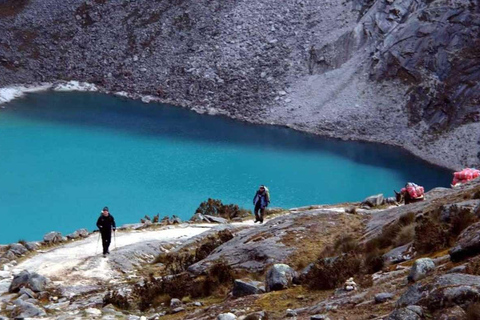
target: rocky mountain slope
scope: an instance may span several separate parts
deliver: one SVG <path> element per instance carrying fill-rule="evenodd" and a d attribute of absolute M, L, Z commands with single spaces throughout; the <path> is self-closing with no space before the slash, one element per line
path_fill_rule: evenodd
<path fill-rule="evenodd" d="M 328 206 L 316 206 L 272 211 L 264 225 L 255 224 L 248 218 L 242 222 L 224 222 L 219 224 L 165 220 L 155 223 L 146 220 L 141 224 L 122 227 L 115 239 L 111 254 L 106 259 L 94 251 L 99 236 L 81 231 L 68 236 L 68 241 L 55 232 L 46 235 L 42 243 L 18 243 L 0 247 L 0 317 L 28 317 L 58 319 L 283 319 L 386 319 L 390 320 L 419 319 L 478 319 L 480 315 L 480 181 L 475 181 L 456 189 L 438 188 L 426 193 L 426 201 L 398 206 L 385 205 L 381 196 L 374 196 L 367 202 Z"/>
<path fill-rule="evenodd" d="M 286 125 L 300 130 L 347 139 L 359 139 L 399 145 L 432 162 L 450 167 L 479 165 L 479 101 L 480 57 L 478 53 L 480 10 L 477 0 L 323 0 L 248 1 L 172 0 L 153 1 L 55 0 L 0 0 L 0 86 L 72 79 L 93 83 L 109 92 L 126 92 L 135 97 L 151 94 L 161 101 L 191 108 L 199 112 L 220 113 L 239 119 L 253 122 Z"/>

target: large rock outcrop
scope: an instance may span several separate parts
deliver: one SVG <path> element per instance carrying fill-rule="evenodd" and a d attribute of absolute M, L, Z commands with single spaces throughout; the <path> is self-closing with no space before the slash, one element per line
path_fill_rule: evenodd
<path fill-rule="evenodd" d="M 456 245 L 449 251 L 451 260 L 456 262 L 469 257 L 476 255 L 480 252 L 480 222 L 477 222 L 464 230 L 459 236 Z"/>
<path fill-rule="evenodd" d="M 401 297 L 397 302 L 397 307 L 405 307 L 411 305 L 418 305 L 423 306 L 431 310 L 439 310 L 456 306 L 457 305 L 464 307 L 471 303 L 480 299 L 480 277 L 471 275 L 451 273 L 440 276 L 436 278 L 431 282 L 424 285 L 415 285 L 410 287 Z"/>

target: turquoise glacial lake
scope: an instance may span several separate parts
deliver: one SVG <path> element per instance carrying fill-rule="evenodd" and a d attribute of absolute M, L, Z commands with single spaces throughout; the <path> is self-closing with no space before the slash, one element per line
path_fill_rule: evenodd
<path fill-rule="evenodd" d="M 118 225 L 137 222 L 145 215 L 175 215 L 189 220 L 200 203 L 210 197 L 252 209 L 252 199 L 259 184 L 266 184 L 270 189 L 272 200 L 271 207 L 289 207 L 363 200 L 367 196 L 380 193 L 393 197 L 393 188 L 399 189 L 408 181 L 414 181 L 430 189 L 437 186 L 448 186 L 451 179 L 451 173 L 422 161 L 397 148 L 375 144 L 327 139 L 279 127 L 252 125 L 217 116 L 200 115 L 184 109 L 160 104 L 150 104 L 97 93 L 61 92 L 47 92 L 27 95 L 6 105 L 0 112 L 0 243 L 9 243 L 21 240 L 40 240 L 46 232 L 56 230 L 66 234 L 80 228 L 95 229 L 96 220 L 102 208 L 108 205 Z"/>

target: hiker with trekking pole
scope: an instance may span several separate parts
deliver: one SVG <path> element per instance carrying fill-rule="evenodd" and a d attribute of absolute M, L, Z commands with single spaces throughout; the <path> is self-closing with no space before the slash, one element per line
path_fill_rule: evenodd
<path fill-rule="evenodd" d="M 114 233 L 116 230 L 116 226 L 114 218 L 110 213 L 108 207 L 104 207 L 99 218 L 98 219 L 96 224 L 100 232 L 102 240 L 103 252 L 103 256 L 106 257 L 106 255 L 110 253 L 109 248 L 111 240 L 112 229 Z"/>

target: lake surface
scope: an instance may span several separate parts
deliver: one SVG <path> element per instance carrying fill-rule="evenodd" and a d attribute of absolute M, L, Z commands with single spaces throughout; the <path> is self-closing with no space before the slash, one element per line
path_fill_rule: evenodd
<path fill-rule="evenodd" d="M 46 232 L 57 230 L 65 234 L 80 228 L 94 229 L 96 220 L 103 206 L 108 206 L 118 224 L 138 222 L 145 214 L 177 215 L 188 220 L 200 203 L 210 197 L 252 209 L 252 199 L 259 184 L 266 184 L 270 189 L 273 207 L 289 207 L 349 201 L 360 201 L 369 195 L 383 193 L 387 196 L 393 196 L 393 188 L 399 189 L 408 181 L 414 181 L 430 189 L 437 186 L 448 186 L 451 179 L 451 172 L 428 164 L 399 149 L 375 144 L 325 139 L 284 128 L 246 124 L 221 117 L 202 115 L 183 109 L 159 104 L 151 104 L 95 93 L 63 92 L 44 92 L 30 95 L 7 104 L 5 109 L 0 109 L 0 244 L 24 240 L 40 240 Z"/>

